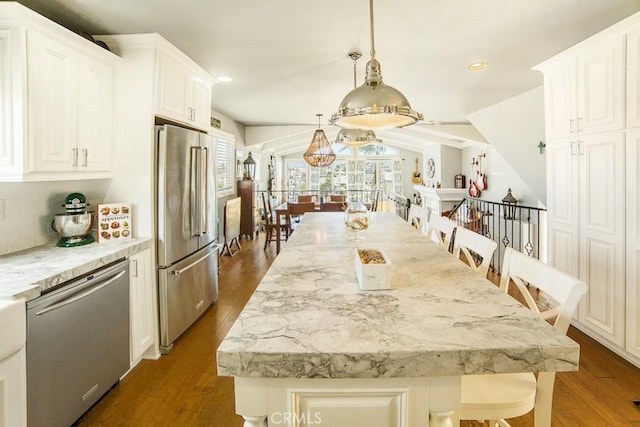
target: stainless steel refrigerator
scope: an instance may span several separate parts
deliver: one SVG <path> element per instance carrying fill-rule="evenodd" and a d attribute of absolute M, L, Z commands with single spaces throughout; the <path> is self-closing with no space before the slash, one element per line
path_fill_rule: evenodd
<path fill-rule="evenodd" d="M 210 305 L 216 302 L 218 290 L 218 254 L 215 170 L 216 161 L 214 139 L 207 134 L 171 125 L 156 126 L 157 196 L 156 222 L 157 226 L 157 253 L 160 325 L 160 351 L 165 354 L 172 350 L 174 341 L 198 319 Z"/>

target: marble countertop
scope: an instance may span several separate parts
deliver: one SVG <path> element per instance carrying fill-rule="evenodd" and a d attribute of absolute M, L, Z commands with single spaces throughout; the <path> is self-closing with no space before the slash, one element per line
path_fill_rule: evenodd
<path fill-rule="evenodd" d="M 217 353 L 218 375 L 249 377 L 357 378 L 442 376 L 500 372 L 554 371 L 572 371 L 578 368 L 579 346 L 512 298 L 411 227 L 394 214 L 373 214 L 369 229 L 361 233 L 365 240 L 356 242 L 348 240 L 353 231 L 345 227 L 340 213 L 307 213 L 269 270 L 219 347 Z M 358 248 L 383 248 L 391 260 L 391 290 L 362 291 L 358 288 L 354 265 L 356 244 Z"/>
<path fill-rule="evenodd" d="M 24 298 L 28 301 L 37 297 L 45 290 L 117 260 L 132 255 L 151 246 L 151 238 L 136 238 L 124 243 L 92 243 L 87 245 L 69 248 L 62 248 L 52 245 L 45 245 L 14 253 L 0 257 L 0 298 Z"/>

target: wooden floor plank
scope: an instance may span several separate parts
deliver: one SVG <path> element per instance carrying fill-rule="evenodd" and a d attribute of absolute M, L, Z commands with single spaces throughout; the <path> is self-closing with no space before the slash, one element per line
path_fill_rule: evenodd
<path fill-rule="evenodd" d="M 275 244 L 263 251 L 264 237 L 262 233 L 259 240 L 242 240 L 242 250 L 233 257 L 225 256 L 220 258 L 219 301 L 181 337 L 177 340 L 173 352 L 156 360 L 143 360 L 110 392 L 100 401 L 78 422 L 78 426 L 147 426 L 242 427 L 243 419 L 235 414 L 233 383 L 232 377 L 217 377 L 215 353 L 218 346 L 275 258 Z M 579 372 L 558 374 L 555 387 L 552 426 L 557 427 L 600 427 L 605 426 L 640 427 L 640 411 L 629 400 L 640 397 L 640 370 L 605 348 L 575 328 L 570 328 L 569 336 L 581 345 L 581 364 Z M 532 413 L 509 421 L 513 427 L 533 427 Z M 483 424 L 476 422 L 462 422 L 461 427 L 475 427 Z M 546 304 L 544 296 L 536 295 L 541 304 Z M 500 276 L 493 276 L 492 280 L 496 283 Z"/>

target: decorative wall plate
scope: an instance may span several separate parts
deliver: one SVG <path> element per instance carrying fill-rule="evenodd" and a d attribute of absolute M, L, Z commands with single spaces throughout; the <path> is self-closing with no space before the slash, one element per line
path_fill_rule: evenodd
<path fill-rule="evenodd" d="M 427 172 L 426 170 L 427 175 L 429 178 L 433 178 L 435 175 L 435 168 L 436 170 L 435 162 L 433 158 L 429 158 L 427 164 Z"/>

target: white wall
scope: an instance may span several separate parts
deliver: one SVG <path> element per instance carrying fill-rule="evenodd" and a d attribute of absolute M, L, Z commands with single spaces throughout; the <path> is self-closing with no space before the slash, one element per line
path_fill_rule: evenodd
<path fill-rule="evenodd" d="M 97 204 L 103 201 L 110 180 L 102 180 L 72 181 L 48 182 L 0 183 L 0 199 L 4 200 L 5 219 L 0 219 L 0 255 L 14 252 L 57 241 L 59 235 L 50 227 L 55 214 L 64 212 L 63 206 L 67 193 L 78 192 L 85 194 L 90 205 L 88 210 L 95 211 Z"/>
<path fill-rule="evenodd" d="M 543 87 L 539 87 L 469 115 L 468 118 L 499 155 L 492 154 L 493 159 L 501 158 L 510 164 L 511 173 L 498 179 L 508 182 L 516 182 L 516 178 L 510 175 L 515 174 L 525 183 L 522 192 L 523 197 L 530 201 L 536 201 L 532 206 L 537 206 L 537 199 L 544 205 L 546 201 L 546 166 L 545 155 L 540 153 L 538 146 L 539 142 L 544 140 L 545 131 L 544 112 L 544 94 Z M 501 168 L 500 173 L 506 173 L 507 168 Z"/>
<path fill-rule="evenodd" d="M 468 188 L 470 179 L 476 179 L 476 175 L 472 173 L 471 161 L 475 156 L 476 160 L 481 152 L 487 154 L 482 160 L 482 169 L 487 175 L 487 189 L 481 192 L 480 199 L 495 202 L 500 202 L 506 195 L 509 188 L 511 188 L 513 196 L 518 200 L 518 204 L 535 207 L 541 207 L 540 203 L 536 194 L 532 192 L 529 185 L 525 183 L 509 162 L 505 159 L 497 149 L 489 145 L 484 145 L 464 148 L 462 151 L 463 174 L 466 175 L 466 183 Z"/>

